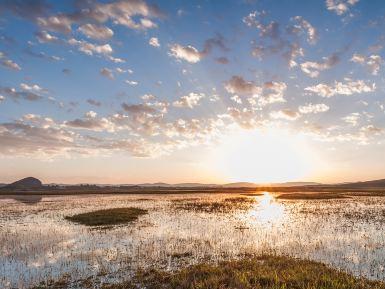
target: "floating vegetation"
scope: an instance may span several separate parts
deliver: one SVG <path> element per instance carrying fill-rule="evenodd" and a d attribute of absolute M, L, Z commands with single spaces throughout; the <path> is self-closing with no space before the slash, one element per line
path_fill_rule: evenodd
<path fill-rule="evenodd" d="M 109 226 L 128 223 L 135 221 L 138 217 L 142 215 L 147 214 L 147 210 L 145 210 L 138 208 L 114 208 L 110 209 L 107 209 L 78 214 L 71 216 L 66 216 L 65 219 L 74 222 L 84 225 L 91 226 Z"/>
<path fill-rule="evenodd" d="M 341 194 L 335 193 L 288 193 L 286 194 L 281 194 L 276 197 L 276 199 L 293 200 L 320 200 L 339 199 L 345 199 L 350 197 Z"/>

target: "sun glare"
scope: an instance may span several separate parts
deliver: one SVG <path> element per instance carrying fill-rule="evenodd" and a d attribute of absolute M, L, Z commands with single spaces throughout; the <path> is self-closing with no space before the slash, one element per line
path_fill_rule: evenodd
<path fill-rule="evenodd" d="M 282 130 L 271 129 L 266 131 L 240 131 L 230 135 L 224 139 L 221 145 L 215 149 L 213 161 L 225 179 L 231 181 L 242 181 L 263 183 L 292 181 L 305 178 L 311 173 L 316 161 L 314 155 L 310 150 L 304 138 L 298 135 L 294 135 Z"/>
<path fill-rule="evenodd" d="M 255 210 L 250 211 L 250 221 L 254 220 L 260 223 L 265 224 L 269 224 L 276 223 L 280 221 L 284 218 L 285 213 L 283 205 L 275 201 L 275 199 L 269 192 L 265 192 L 263 196 L 257 197 L 259 201 L 258 205 L 256 206 Z"/>

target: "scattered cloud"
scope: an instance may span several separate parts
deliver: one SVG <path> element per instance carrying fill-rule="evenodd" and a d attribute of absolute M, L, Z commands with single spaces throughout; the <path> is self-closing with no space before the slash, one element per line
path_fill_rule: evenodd
<path fill-rule="evenodd" d="M 205 41 L 203 50 L 199 51 L 198 49 L 193 46 L 189 45 L 187 46 L 183 46 L 179 44 L 174 44 L 170 45 L 169 55 L 179 60 L 184 60 L 191 63 L 197 63 L 205 57 L 212 52 L 213 49 L 217 47 L 223 51 L 227 51 L 229 50 L 225 44 L 225 40 L 223 36 L 218 34 L 214 37 L 210 38 Z"/>
<path fill-rule="evenodd" d="M 149 40 L 149 45 L 153 46 L 154 47 L 160 47 L 160 45 L 159 41 L 157 37 L 151 37 Z"/>
<path fill-rule="evenodd" d="M 58 43 L 59 41 L 58 37 L 55 36 L 51 34 L 46 31 L 43 30 L 43 31 L 36 32 L 35 35 L 37 39 L 40 43 Z"/>
<path fill-rule="evenodd" d="M 125 83 L 131 86 L 135 86 L 139 84 L 138 83 L 137 81 L 129 80 L 125 80 Z"/>
<path fill-rule="evenodd" d="M 178 107 L 192 108 L 198 105 L 200 100 L 206 96 L 202 93 L 188 93 L 190 94 L 180 97 L 180 99 L 178 100 L 173 102 L 173 106 Z"/>
<path fill-rule="evenodd" d="M 101 25 L 97 25 L 88 23 L 88 24 L 81 25 L 78 29 L 78 30 L 89 38 L 90 38 L 98 40 L 106 40 L 110 38 L 114 35 L 114 32 L 109 28 L 105 26 Z"/>
<path fill-rule="evenodd" d="M 174 44 L 170 46 L 170 50 L 169 55 L 179 60 L 184 60 L 191 63 L 196 63 L 200 61 L 202 59 L 203 55 L 194 47 L 189 45 L 187 46 L 183 46 L 179 44 Z"/>
<path fill-rule="evenodd" d="M 81 40 L 77 40 L 73 38 L 72 38 L 68 40 L 68 43 L 73 46 L 77 46 L 79 51 L 80 51 L 88 55 L 93 55 L 94 53 L 98 54 L 107 55 L 112 54 L 113 50 L 109 44 L 99 45 L 93 44 L 86 41 Z"/>
<path fill-rule="evenodd" d="M 287 89 L 287 85 L 283 82 L 278 82 L 274 81 L 266 82 L 261 85 L 257 85 L 253 82 L 244 80 L 242 76 L 234 76 L 223 84 L 227 92 L 238 95 L 243 96 L 249 96 L 248 99 L 249 103 L 253 106 L 263 106 L 274 103 L 279 102 L 285 102 L 284 97 L 284 93 Z"/>
<path fill-rule="evenodd" d="M 114 75 L 111 69 L 106 68 L 102 68 L 101 70 L 100 68 L 100 73 L 101 75 L 110 79 L 114 79 Z"/>
<path fill-rule="evenodd" d="M 307 40 L 310 44 L 314 44 L 317 42 L 318 38 L 318 34 L 316 28 L 301 16 L 296 16 L 292 18 L 292 20 L 297 23 L 289 30 L 294 33 L 299 34 L 305 32 L 307 35 Z"/>
<path fill-rule="evenodd" d="M 342 120 L 347 123 L 352 125 L 353 126 L 357 126 L 360 118 L 361 117 L 360 113 L 352 113 L 347 116 L 343 117 Z"/>
<path fill-rule="evenodd" d="M 14 88 L 10 87 L 2 87 L 0 90 L 3 93 L 7 96 L 11 98 L 16 101 L 20 100 L 21 99 L 31 101 L 37 101 L 43 99 L 43 96 L 39 94 L 35 91 L 23 90 L 19 91 Z"/>
<path fill-rule="evenodd" d="M 225 82 L 224 86 L 227 92 L 234 94 L 247 95 L 260 95 L 262 91 L 262 88 L 251 81 L 247 81 L 241 76 L 239 76 L 235 75 L 229 80 Z"/>
<path fill-rule="evenodd" d="M 83 129 L 95 131 L 105 131 L 114 132 L 115 130 L 115 126 L 109 119 L 102 117 L 104 118 L 99 118 L 97 117 L 97 113 L 93 111 L 86 112 L 83 119 L 78 118 L 70 121 L 65 121 L 64 124 L 65 126 L 74 128 L 79 129 Z"/>
<path fill-rule="evenodd" d="M 21 70 L 21 68 L 18 64 L 11 60 L 6 58 L 4 53 L 2 52 L 0 52 L 0 64 L 3 66 L 12 70 L 17 70 L 17 71 Z"/>
<path fill-rule="evenodd" d="M 327 70 L 331 68 L 337 64 L 340 60 L 338 53 L 335 53 L 331 55 L 332 56 L 322 58 L 322 61 L 317 62 L 313 62 L 309 61 L 305 62 L 300 65 L 302 71 L 309 76 L 313 78 L 318 77 L 321 70 L 322 71 Z"/>
<path fill-rule="evenodd" d="M 382 64 L 383 64 L 383 60 L 381 56 L 377 55 L 371 55 L 367 57 L 363 55 L 358 54 L 354 54 L 351 59 L 352 62 L 358 63 L 367 67 L 367 68 L 372 75 L 378 75 L 378 73 L 380 69 Z"/>
<path fill-rule="evenodd" d="M 329 110 L 330 109 L 327 105 L 322 103 L 318 104 L 314 104 L 310 103 L 299 107 L 298 109 L 301 114 L 313 114 L 325 112 Z"/>
<path fill-rule="evenodd" d="M 332 11 L 336 13 L 338 15 L 342 15 L 346 13 L 350 10 L 350 8 L 354 6 L 360 0 L 326 0 L 326 5 L 327 9 Z"/>
<path fill-rule="evenodd" d="M 283 110 L 275 111 L 271 112 L 270 115 L 273 119 L 281 119 L 290 120 L 290 121 L 298 119 L 300 116 L 300 114 L 296 111 L 289 109 L 281 109 Z"/>
<path fill-rule="evenodd" d="M 87 103 L 89 103 L 91 105 L 99 107 L 101 106 L 101 102 L 93 99 L 87 99 Z"/>
<path fill-rule="evenodd" d="M 303 90 L 317 94 L 323 97 L 331 97 L 335 95 L 348 95 L 372 92 L 376 90 L 376 87 L 375 83 L 371 83 L 360 80 L 353 80 L 346 78 L 345 82 L 341 82 L 335 81 L 333 85 L 329 85 L 321 83 L 317 85 L 313 86 L 307 87 Z"/>

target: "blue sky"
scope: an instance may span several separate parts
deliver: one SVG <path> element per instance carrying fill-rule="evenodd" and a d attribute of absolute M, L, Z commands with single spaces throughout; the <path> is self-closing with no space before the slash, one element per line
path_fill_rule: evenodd
<path fill-rule="evenodd" d="M 0 181 L 7 182 L 26 175 L 37 176 L 48 182 L 136 183 L 162 181 L 172 182 L 217 182 L 242 181 L 265 182 L 304 180 L 332 182 L 381 178 L 385 167 L 384 140 L 385 118 L 384 75 L 384 48 L 385 4 L 381 1 L 348 0 L 280 1 L 81 1 L 14 1 L 0 0 L 0 40 Z"/>

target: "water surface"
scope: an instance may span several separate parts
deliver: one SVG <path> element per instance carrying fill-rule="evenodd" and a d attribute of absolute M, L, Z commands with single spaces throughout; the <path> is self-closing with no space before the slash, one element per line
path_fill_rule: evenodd
<path fill-rule="evenodd" d="M 176 200 L 183 202 L 216 201 L 231 197 L 240 197 L 234 194 L 129 195 L 34 196 L 24 197 L 0 196 L 0 288 L 27 288 L 43 280 L 58 278 L 68 272 L 74 279 L 97 275 L 110 279 L 127 279 L 136 268 L 151 266 L 170 270 L 204 261 L 212 262 L 251 254 L 274 253 L 283 254 L 320 261 L 355 274 L 373 279 L 385 280 L 384 264 L 385 256 L 385 197 L 354 197 L 347 199 L 317 200 L 276 200 L 270 193 L 264 195 L 252 197 L 256 201 L 246 210 L 235 210 L 228 212 L 205 212 L 179 209 L 174 206 Z M 91 228 L 64 220 L 64 216 L 100 209 L 132 206 L 147 209 L 149 215 L 142 216 L 134 223 L 105 230 Z"/>

